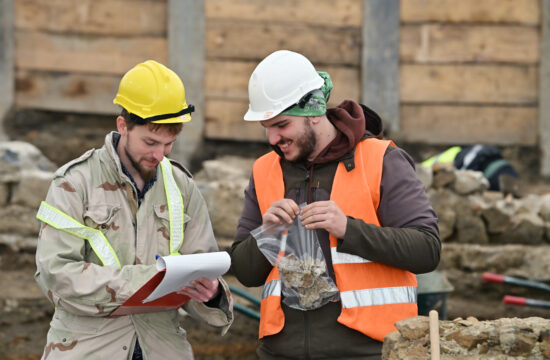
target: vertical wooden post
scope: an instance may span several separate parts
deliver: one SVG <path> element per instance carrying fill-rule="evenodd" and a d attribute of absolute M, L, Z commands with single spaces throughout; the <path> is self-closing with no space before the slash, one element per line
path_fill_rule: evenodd
<path fill-rule="evenodd" d="M 0 0 L 0 141 L 8 140 L 4 130 L 4 119 L 9 110 L 13 106 L 14 98 L 14 36 L 13 32 L 14 4 L 14 0 Z"/>
<path fill-rule="evenodd" d="M 542 176 L 550 177 L 550 0 L 541 0 L 542 17 L 541 30 L 541 52 L 539 75 L 539 145 L 541 153 L 540 171 Z"/>
<path fill-rule="evenodd" d="M 362 37 L 363 41 L 362 58 L 362 102 L 376 111 L 381 116 L 385 123 L 385 127 L 392 133 L 398 132 L 400 128 L 399 117 L 399 36 L 400 17 L 399 8 L 401 0 L 363 0 L 363 20 Z"/>
<path fill-rule="evenodd" d="M 204 94 L 205 32 L 205 11 L 204 0 L 169 0 L 167 9 L 168 13 L 168 66 L 180 76 L 184 83 L 187 103 L 194 105 L 196 110 L 192 115 L 192 121 L 186 124 L 174 147 L 170 156 L 189 167 L 193 156 L 202 143 L 204 126 Z"/>

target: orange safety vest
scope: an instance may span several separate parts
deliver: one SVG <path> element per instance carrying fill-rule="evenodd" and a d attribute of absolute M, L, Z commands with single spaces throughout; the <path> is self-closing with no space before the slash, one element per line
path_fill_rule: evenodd
<path fill-rule="evenodd" d="M 389 332 L 396 330 L 394 323 L 417 315 L 416 294 L 416 275 L 404 270 L 367 260 L 358 256 L 337 251 L 337 239 L 330 234 L 330 243 L 333 266 L 342 304 L 342 311 L 337 321 L 381 342 Z M 348 172 L 342 162 L 338 164 L 330 197 L 347 216 L 361 219 L 367 223 L 380 226 L 376 211 L 379 205 L 380 195 L 379 191 L 382 172 L 383 158 L 390 141 L 374 139 L 364 139 L 355 148 L 355 168 Z M 254 182 L 259 205 L 262 215 L 268 210 L 272 203 L 285 197 L 284 182 L 279 156 L 273 151 L 256 160 L 253 167 Z M 281 307 L 281 282 L 277 268 L 274 267 L 266 280 L 262 296 L 260 314 L 259 338 L 280 332 L 284 325 L 284 314 Z"/>

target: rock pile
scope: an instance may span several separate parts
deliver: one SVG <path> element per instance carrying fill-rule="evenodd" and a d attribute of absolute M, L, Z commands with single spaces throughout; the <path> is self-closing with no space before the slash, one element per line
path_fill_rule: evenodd
<path fill-rule="evenodd" d="M 8 262 L 4 259 L 11 254 L 20 252 L 34 256 L 39 228 L 39 221 L 35 218 L 40 202 L 44 199 L 53 176 L 53 172 L 57 167 L 50 161 L 34 146 L 26 142 L 13 141 L 13 142 L 0 142 L 0 247 L 8 250 L 0 252 L 0 269 L 17 268 L 20 264 L 12 259 Z M 16 258 L 23 261 L 25 256 Z"/>
<path fill-rule="evenodd" d="M 12 142 L 0 142 L 0 283 L 6 289 L 0 293 L 0 354 L 21 359 L 30 354 L 38 359 L 45 342 L 45 336 L 53 309 L 51 304 L 39 289 L 33 278 L 35 267 L 34 255 L 36 250 L 39 223 L 35 216 L 40 203 L 45 197 L 56 166 L 43 156 L 39 150 L 31 144 L 16 141 Z"/>
<path fill-rule="evenodd" d="M 244 202 L 244 191 L 249 181 L 251 174 L 254 160 L 233 156 L 225 156 L 220 158 L 209 160 L 203 162 L 203 169 L 194 176 L 196 182 L 207 203 L 215 235 L 221 248 L 225 249 L 230 247 L 236 232 L 237 223 L 242 211 Z"/>
<path fill-rule="evenodd" d="M 464 320 L 460 318 L 452 321 L 439 321 L 440 349 L 441 359 L 466 359 L 470 360 L 487 359 L 524 359 L 541 360 L 550 358 L 550 320 L 534 317 L 524 319 L 512 318 L 505 318 L 492 321 L 480 321 L 473 317 Z M 382 360 L 430 359 L 430 351 L 429 322 L 428 317 L 420 316 L 401 321 L 396 324 L 398 330 L 387 335 L 384 342 Z"/>
<path fill-rule="evenodd" d="M 417 170 L 426 187 L 428 196 L 439 218 L 439 227 L 443 246 L 439 270 L 443 271 L 456 290 L 449 297 L 449 317 L 472 315 L 482 319 L 493 319 L 502 317 L 527 316 L 539 316 L 550 319 L 550 309 L 521 307 L 502 304 L 503 295 L 512 295 L 547 300 L 550 294 L 538 290 L 484 282 L 482 276 L 485 271 L 550 283 L 550 194 L 539 196 L 530 194 L 519 198 L 499 192 L 487 191 L 488 183 L 481 172 L 463 171 L 445 167 L 437 168 L 433 171 L 417 165 Z"/>
<path fill-rule="evenodd" d="M 443 246 L 439 268 L 443 271 L 456 290 L 449 296 L 449 318 L 468 314 L 483 319 L 536 316 L 550 319 L 550 309 L 506 305 L 501 302 L 505 294 L 544 300 L 548 299 L 549 294 L 539 290 L 485 282 L 482 276 L 485 271 L 544 282 L 550 282 L 550 194 L 540 196 L 528 195 L 518 198 L 502 192 L 487 191 L 488 185 L 487 181 L 480 172 L 458 170 L 447 167 L 436 168 L 433 171 L 417 165 L 417 171 L 424 182 L 429 198 L 439 218 L 439 228 Z"/>
<path fill-rule="evenodd" d="M 488 183 L 482 173 L 468 170 L 456 170 L 442 167 L 431 173 L 426 174 L 430 170 L 418 165 L 417 169 L 425 184 L 431 203 L 438 215 L 441 239 L 446 242 L 452 242 L 482 244 L 518 244 L 537 245 L 550 244 L 550 194 L 539 196 L 531 194 L 521 198 L 515 198 L 510 194 L 506 196 L 503 192 L 487 191 Z"/>

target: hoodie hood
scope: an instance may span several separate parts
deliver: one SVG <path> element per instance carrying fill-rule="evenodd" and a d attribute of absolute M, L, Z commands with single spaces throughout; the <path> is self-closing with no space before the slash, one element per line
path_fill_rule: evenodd
<path fill-rule="evenodd" d="M 327 117 L 338 131 L 337 135 L 329 145 L 325 149 L 321 151 L 317 157 L 312 163 L 322 163 L 339 159 L 353 150 L 357 143 L 365 137 L 381 137 L 383 128 L 381 118 L 371 109 L 352 100 L 347 100 L 335 107 L 327 110 Z"/>

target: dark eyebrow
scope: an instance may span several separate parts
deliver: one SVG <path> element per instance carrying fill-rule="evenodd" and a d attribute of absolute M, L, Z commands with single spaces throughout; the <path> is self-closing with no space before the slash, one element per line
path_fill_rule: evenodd
<path fill-rule="evenodd" d="M 152 142 L 157 144 L 161 144 L 161 142 L 156 140 L 157 139 L 152 138 L 148 136 L 147 135 L 144 139 L 145 141 Z M 165 144 L 162 145 L 168 145 L 172 144 L 177 140 L 174 140 Z"/>
<path fill-rule="evenodd" d="M 281 119 L 281 120 L 274 123 L 269 126 L 270 127 L 272 127 L 280 125 L 282 123 L 287 121 L 287 119 Z M 267 128 L 267 126 L 264 126 L 266 125 L 262 123 L 262 127 L 263 126 Z"/>
<path fill-rule="evenodd" d="M 158 141 L 153 138 L 149 137 L 145 137 L 144 140 L 150 142 L 159 143 L 159 141 Z"/>

